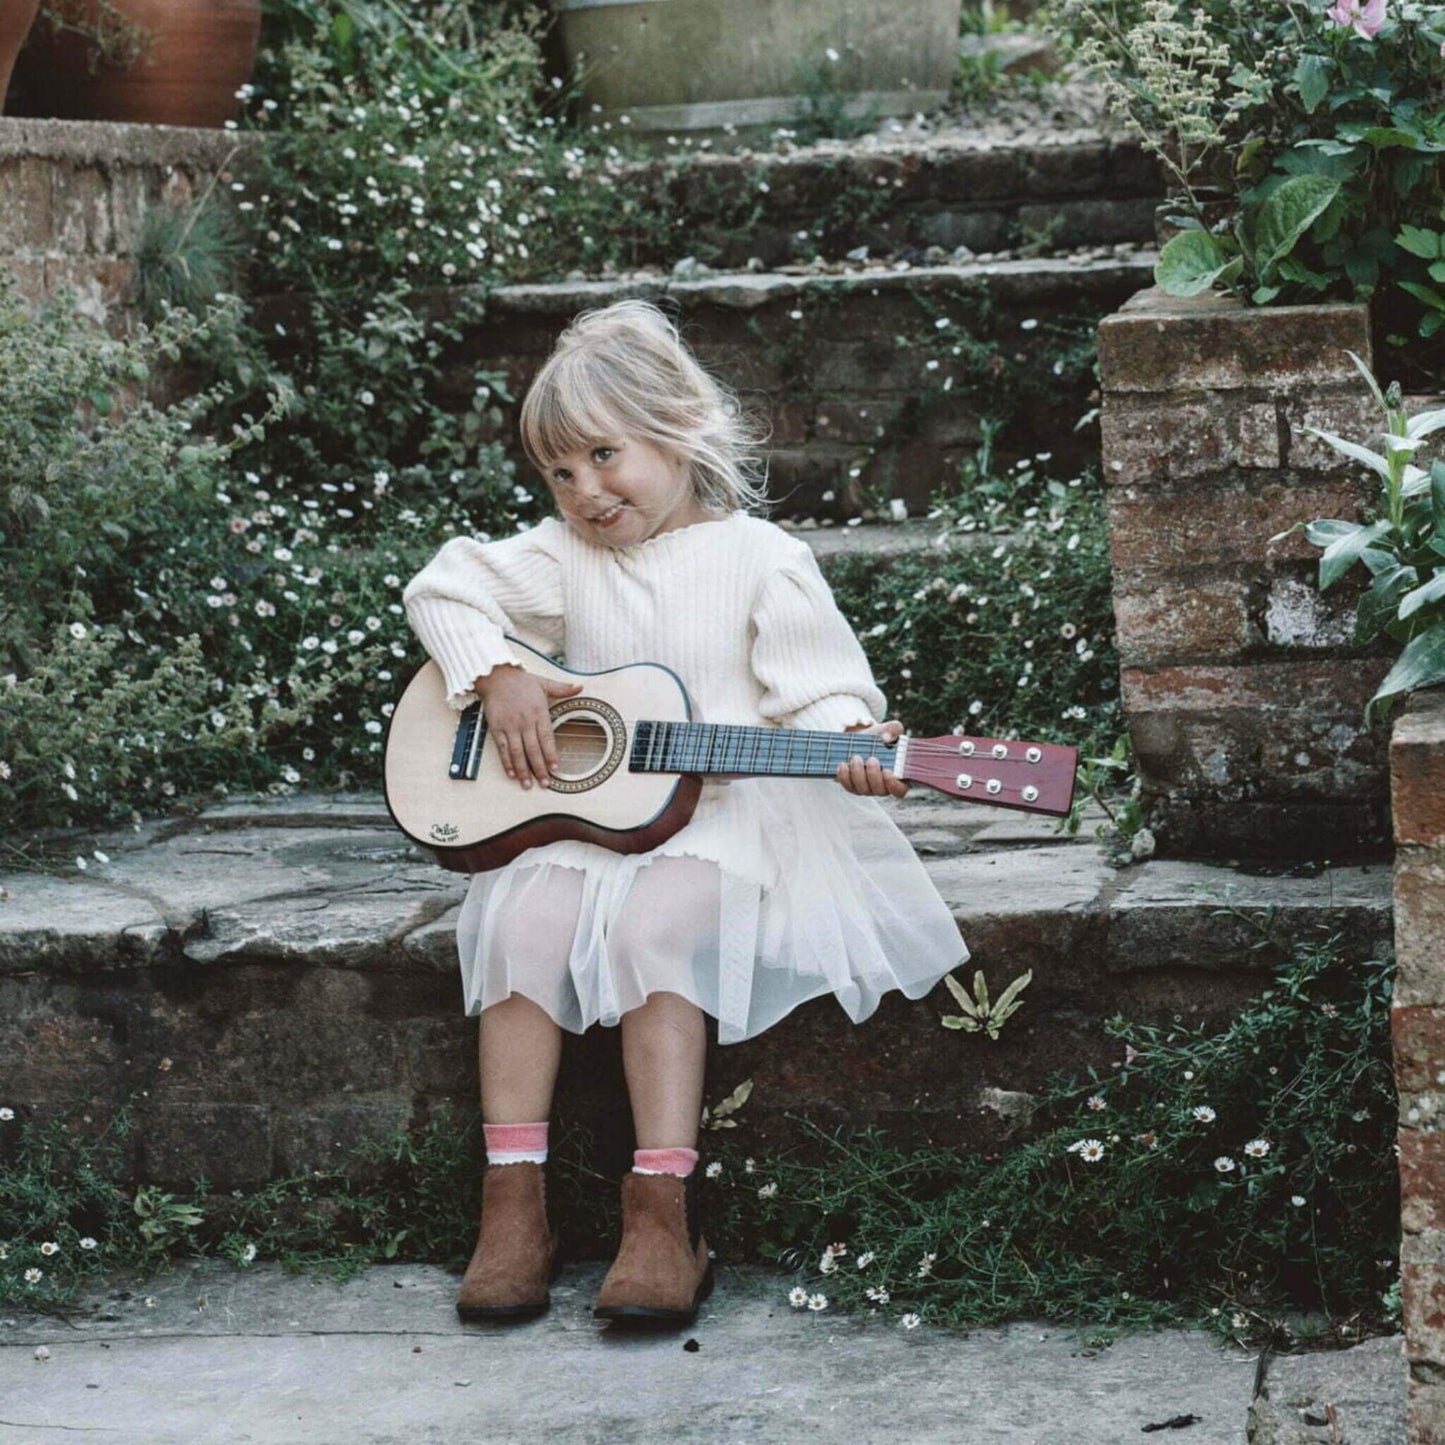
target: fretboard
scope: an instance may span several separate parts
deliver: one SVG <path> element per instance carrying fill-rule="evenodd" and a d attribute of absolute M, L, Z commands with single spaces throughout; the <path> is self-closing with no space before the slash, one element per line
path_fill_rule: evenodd
<path fill-rule="evenodd" d="M 873 734 L 795 730 L 789 728 L 683 722 L 642 721 L 635 723 L 629 767 L 632 771 L 721 775 L 832 776 L 840 764 L 855 756 L 876 756 L 890 770 L 897 749 Z"/>

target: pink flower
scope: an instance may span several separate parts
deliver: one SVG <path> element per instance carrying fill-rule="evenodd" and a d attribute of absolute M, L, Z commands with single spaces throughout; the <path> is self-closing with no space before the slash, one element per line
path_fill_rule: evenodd
<path fill-rule="evenodd" d="M 1337 1 L 1325 14 L 1338 26 L 1353 28 L 1362 38 L 1373 39 L 1384 24 L 1387 0 L 1341 0 Z"/>

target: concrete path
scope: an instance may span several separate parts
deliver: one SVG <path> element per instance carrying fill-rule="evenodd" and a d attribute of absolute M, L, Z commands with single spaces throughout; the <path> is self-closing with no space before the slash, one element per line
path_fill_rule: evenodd
<path fill-rule="evenodd" d="M 463 1326 L 453 1312 L 456 1278 L 438 1267 L 377 1267 L 344 1286 L 284 1274 L 274 1265 L 244 1271 L 207 1261 L 128 1291 L 118 1285 L 97 1292 L 71 1321 L 11 1313 L 0 1321 L 0 1443 L 40 1445 L 84 1435 L 107 1445 L 420 1445 L 466 1441 L 482 1445 L 628 1445 L 632 1442 L 850 1442 L 907 1442 L 911 1445 L 1115 1445 L 1174 1419 L 1159 1435 L 1197 1445 L 1241 1445 L 1253 1390 L 1256 1356 L 1187 1329 L 1149 1332 L 1090 1349 L 1083 1332 L 1042 1322 L 957 1333 L 790 1307 L 791 1278 L 755 1267 L 719 1267 L 717 1288 L 690 1329 L 654 1335 L 621 1334 L 589 1313 L 606 1265 L 587 1262 L 568 1267 L 553 1287 L 551 1313 L 517 1326 Z"/>

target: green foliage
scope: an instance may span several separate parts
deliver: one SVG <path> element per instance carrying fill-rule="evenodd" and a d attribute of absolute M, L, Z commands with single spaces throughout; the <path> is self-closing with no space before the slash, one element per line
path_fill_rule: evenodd
<path fill-rule="evenodd" d="M 1411 456 L 1427 437 L 1445 428 L 1445 409 L 1407 415 L 1397 384 L 1384 392 L 1362 359 L 1349 352 L 1384 416 L 1383 453 L 1314 427 L 1302 428 L 1340 454 L 1374 472 L 1382 482 L 1380 516 L 1361 524 L 1333 518 L 1297 524 L 1269 540 L 1276 541 L 1301 528 L 1311 543 L 1321 547 L 1318 584 L 1323 592 L 1360 563 L 1373 578 L 1358 604 L 1352 642 L 1365 645 L 1383 636 L 1406 643 L 1402 652 L 1365 707 L 1364 724 L 1370 726 L 1372 711 L 1387 717 L 1393 701 L 1413 691 L 1445 682 L 1445 462 L 1435 460 L 1427 471 L 1410 463 Z"/>
<path fill-rule="evenodd" d="M 1369 37 L 1331 20 L 1324 5 L 1306 8 L 1276 0 L 1263 6 L 1241 7 L 1228 0 L 1193 0 L 1176 7 L 1135 0 L 1058 0 L 1050 24 L 1076 55 L 1099 67 L 1116 106 L 1172 173 L 1196 230 L 1169 242 L 1155 276 L 1162 288 L 1187 296 L 1214 285 L 1237 291 L 1257 304 L 1379 297 L 1390 324 L 1426 338 L 1439 332 L 1441 311 L 1417 290 L 1424 283 L 1406 238 L 1441 214 L 1445 178 L 1438 160 L 1445 148 L 1445 7 L 1404 0 L 1390 6 L 1380 31 Z M 1217 188 L 1236 203 L 1233 223 L 1210 227 L 1201 197 L 1206 187 Z M 1401 293 L 1421 303 L 1410 310 Z"/>
<path fill-rule="evenodd" d="M 249 249 L 246 236 L 235 213 L 211 191 L 186 208 L 158 206 L 147 209 L 135 247 L 136 299 L 142 315 L 151 322 L 159 321 L 168 307 L 186 310 L 198 316 L 214 305 L 223 293 L 233 291 Z"/>
<path fill-rule="evenodd" d="M 821 1134 L 821 1161 L 726 1159 L 711 1207 L 717 1237 L 747 1237 L 758 1255 L 799 1270 L 801 1303 L 817 1291 L 828 1306 L 965 1328 L 1039 1316 L 1108 1330 L 1193 1321 L 1241 1341 L 1289 1343 L 1286 1312 L 1318 1309 L 1339 1322 L 1359 1311 L 1371 1327 L 1389 1329 L 1391 1284 L 1398 1260 L 1398 1214 L 1393 1147 L 1397 1114 L 1389 1034 L 1390 960 L 1349 958 L 1337 935 L 1282 949 L 1271 941 L 1272 911 L 1253 923 L 1275 982 L 1223 1029 L 1105 1022 L 1126 1058 L 1108 1074 L 1049 1078 L 1038 1091 L 1028 1139 L 989 1156 L 941 1149 L 911 1153 L 887 1145 L 874 1129 Z"/>
<path fill-rule="evenodd" d="M 234 335 L 235 301 L 200 320 L 179 312 L 126 340 L 113 340 L 78 318 L 64 301 L 32 316 L 0 281 L 0 666 L 0 818 L 11 846 L 28 829 L 136 819 L 188 794 L 241 787 L 290 792 L 304 777 L 315 785 L 376 782 L 383 718 L 396 689 L 395 664 L 417 654 L 400 606 L 401 580 L 432 554 L 437 536 L 478 528 L 456 498 L 438 495 L 409 506 L 384 472 L 333 483 L 320 463 L 304 483 L 269 489 L 258 472 L 235 467 L 235 452 L 264 449 L 270 416 L 235 415 L 224 443 L 213 430 L 229 403 L 224 385 L 165 406 L 145 399 L 144 390 L 159 365 L 215 331 Z M 287 405 L 284 386 L 269 395 L 273 415 Z M 473 500 L 487 497 L 485 473 L 476 470 Z M 406 336 L 396 343 L 424 358 L 425 346 Z"/>
<path fill-rule="evenodd" d="M 1107 529 L 1101 497 L 1092 478 L 1062 483 L 1045 477 L 1038 457 L 995 476 L 986 444 L 965 470 L 958 495 L 937 498 L 931 517 L 961 541 L 923 554 L 898 556 L 882 568 L 861 557 L 840 557 L 829 563 L 829 578 L 841 608 L 860 638 L 891 709 L 915 736 L 937 735 L 957 730 L 977 736 L 1024 737 L 1097 749 L 1111 744 L 1119 724 Z"/>

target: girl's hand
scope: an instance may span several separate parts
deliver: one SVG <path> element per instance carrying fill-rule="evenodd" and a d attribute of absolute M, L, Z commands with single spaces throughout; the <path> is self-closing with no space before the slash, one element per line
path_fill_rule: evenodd
<path fill-rule="evenodd" d="M 575 695 L 583 686 L 534 676 L 515 664 L 502 664 L 474 682 L 474 689 L 482 702 L 489 735 L 495 740 L 506 776 L 518 779 L 523 788 L 530 788 L 534 779 L 541 788 L 550 787 L 552 773 L 559 761 L 549 713 L 550 700 Z"/>
<path fill-rule="evenodd" d="M 847 762 L 839 765 L 836 776 L 841 785 L 851 793 L 870 796 L 891 796 L 901 798 L 909 792 L 909 784 L 900 780 L 891 772 L 884 769 L 878 759 L 870 757 L 866 761 L 860 756 L 855 756 Z M 904 732 L 903 724 L 895 719 L 886 722 L 863 727 L 856 726 L 846 730 L 850 732 L 862 732 L 883 737 L 890 742 L 895 742 Z"/>

